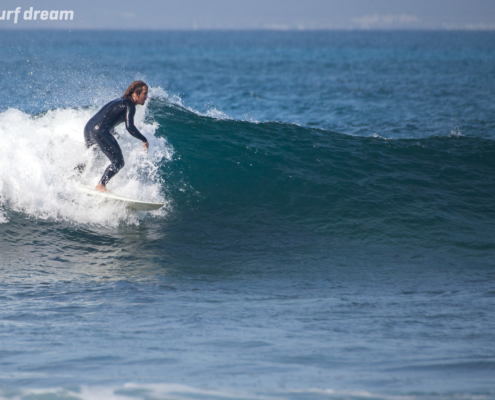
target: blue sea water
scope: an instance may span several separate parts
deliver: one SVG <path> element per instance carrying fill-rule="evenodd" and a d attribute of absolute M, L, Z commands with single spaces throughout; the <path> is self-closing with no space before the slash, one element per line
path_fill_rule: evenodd
<path fill-rule="evenodd" d="M 472 399 L 495 399 L 495 32 L 168 32 L 2 31 L 0 41 L 0 399 Z M 83 125 L 103 104 L 122 95 L 129 82 L 141 78 L 150 84 L 150 99 L 136 114 L 137 125 L 150 142 L 150 153 L 120 127 L 119 134 L 127 166 L 108 184 L 112 192 L 167 204 L 159 212 L 139 213 L 88 198 L 73 189 L 73 181 L 96 185 L 107 159 L 84 152 Z M 81 176 L 72 168 L 82 161 L 89 166 Z"/>

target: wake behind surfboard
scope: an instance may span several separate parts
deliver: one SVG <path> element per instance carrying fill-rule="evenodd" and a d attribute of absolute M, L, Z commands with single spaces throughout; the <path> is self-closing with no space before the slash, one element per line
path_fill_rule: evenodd
<path fill-rule="evenodd" d="M 74 186 L 79 192 L 84 193 L 88 195 L 98 197 L 110 201 L 123 204 L 127 207 L 134 210 L 139 211 L 151 211 L 156 210 L 164 206 L 164 203 L 160 203 L 148 202 L 138 200 L 125 197 L 116 194 L 110 193 L 105 193 L 98 191 L 91 187 L 84 185 L 78 184 L 74 184 Z"/>

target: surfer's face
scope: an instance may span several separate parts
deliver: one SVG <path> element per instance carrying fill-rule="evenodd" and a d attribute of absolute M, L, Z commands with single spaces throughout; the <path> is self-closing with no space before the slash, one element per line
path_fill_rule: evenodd
<path fill-rule="evenodd" d="M 133 93 L 132 97 L 135 104 L 138 105 L 144 105 L 146 100 L 148 97 L 148 89 L 145 85 L 142 90 L 139 96 L 135 93 Z"/>

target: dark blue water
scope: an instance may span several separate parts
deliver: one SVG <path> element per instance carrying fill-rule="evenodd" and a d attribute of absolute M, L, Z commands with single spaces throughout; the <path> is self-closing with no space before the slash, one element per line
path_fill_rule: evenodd
<path fill-rule="evenodd" d="M 3 143 L 0 152 L 0 399 L 92 399 L 261 398 L 304 399 L 351 398 L 495 398 L 495 128 L 495 34 L 485 32 L 5 32 L 0 34 L 0 133 Z M 150 154 L 143 154 L 140 144 L 122 129 L 120 140 L 127 166 L 108 186 L 115 193 L 167 203 L 161 211 L 140 214 L 109 203 L 94 203 L 74 191 L 71 181 L 96 184 L 107 160 L 88 158 L 82 140 L 83 125 L 105 102 L 120 96 L 133 79 L 149 82 L 151 99 L 137 112 L 137 126 L 150 140 Z M 82 177 L 74 176 L 73 166 L 84 159 L 90 165 Z"/>

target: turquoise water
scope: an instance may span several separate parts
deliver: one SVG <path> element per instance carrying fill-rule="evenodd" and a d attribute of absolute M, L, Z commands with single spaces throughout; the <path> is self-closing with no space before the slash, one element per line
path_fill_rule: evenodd
<path fill-rule="evenodd" d="M 495 34 L 484 32 L 3 32 L 0 38 L 0 136 L 0 399 L 141 399 L 254 398 L 293 399 L 376 398 L 495 398 L 495 371 L 495 239 L 495 112 Z M 109 190 L 126 196 L 167 203 L 161 211 L 137 214 L 115 205 L 93 201 L 73 190 L 72 182 L 96 184 L 107 160 L 85 153 L 82 131 L 86 121 L 106 102 L 120 96 L 134 78 L 149 82 L 151 97 L 145 107 L 138 107 L 137 126 L 150 141 L 150 152 L 144 155 L 141 144 L 119 128 L 126 166 L 109 184 Z M 88 169 L 79 176 L 72 167 L 86 161 Z"/>

